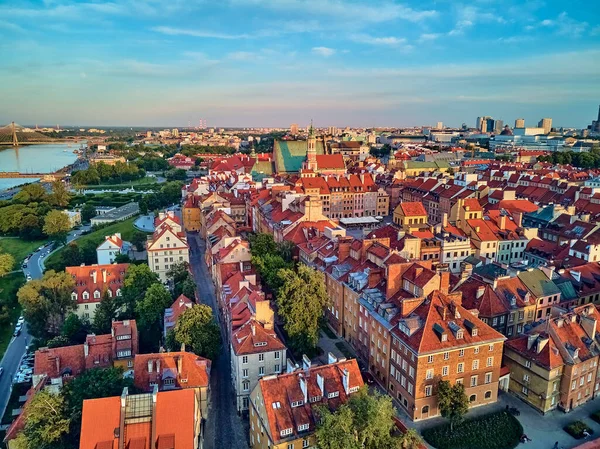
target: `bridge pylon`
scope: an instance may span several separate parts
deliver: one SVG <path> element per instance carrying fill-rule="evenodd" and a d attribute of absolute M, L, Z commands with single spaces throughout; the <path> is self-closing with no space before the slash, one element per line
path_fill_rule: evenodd
<path fill-rule="evenodd" d="M 12 125 L 12 145 L 14 146 L 18 146 L 18 142 L 15 123 L 13 120 Z"/>

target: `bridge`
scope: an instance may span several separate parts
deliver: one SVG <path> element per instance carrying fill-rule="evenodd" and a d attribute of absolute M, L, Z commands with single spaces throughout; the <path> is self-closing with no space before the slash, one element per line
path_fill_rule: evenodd
<path fill-rule="evenodd" d="M 31 173 L 9 172 L 0 172 L 0 178 L 41 178 L 47 180 L 51 179 L 53 180 L 62 178 L 68 175 L 68 172 L 42 173 Z"/>

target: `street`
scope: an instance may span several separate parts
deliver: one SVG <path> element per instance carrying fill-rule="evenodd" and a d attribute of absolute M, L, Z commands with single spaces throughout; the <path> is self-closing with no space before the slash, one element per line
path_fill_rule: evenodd
<path fill-rule="evenodd" d="M 11 393 L 12 380 L 18 368 L 26 347 L 31 340 L 25 324 L 19 337 L 13 337 L 0 364 L 4 368 L 4 372 L 0 380 L 0 416 L 4 414 L 4 411 Z M 35 251 L 28 262 L 27 268 L 23 269 L 24 276 L 31 275 L 32 279 L 38 279 L 42 277 L 43 273 L 43 261 L 48 251 L 46 246 L 42 250 Z M 83 230 L 89 230 L 90 226 L 83 226 L 78 230 L 71 231 L 68 235 L 67 242 L 69 243 L 78 238 Z"/>
<path fill-rule="evenodd" d="M 233 400 L 234 396 L 234 390 L 231 380 L 231 368 L 229 347 L 223 346 L 219 357 L 213 361 L 211 371 L 209 409 L 204 444 L 205 449 L 227 448 L 232 449 L 248 449 L 248 429 L 243 420 L 238 414 Z M 201 302 L 210 306 L 213 310 L 214 316 L 219 316 L 213 283 L 204 260 L 205 243 L 198 234 L 187 233 L 191 251 L 190 256 L 190 262 L 193 274 L 196 281 L 198 296 Z"/>

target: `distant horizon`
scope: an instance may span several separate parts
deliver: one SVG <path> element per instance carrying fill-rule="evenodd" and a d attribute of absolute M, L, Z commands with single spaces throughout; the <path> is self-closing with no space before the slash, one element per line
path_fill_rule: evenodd
<path fill-rule="evenodd" d="M 468 4 L 430 0 L 225 0 L 219 2 L 160 0 L 91 0 L 19 0 L 0 4 L 0 52 L 3 62 L 0 68 L 0 123 L 94 123 L 98 126 L 176 127 L 197 125 L 202 118 L 211 127 L 288 127 L 292 122 L 306 126 L 311 118 L 322 127 L 371 127 L 376 125 L 393 128 L 435 125 L 438 120 L 455 128 L 464 123 L 473 128 L 477 116 L 491 116 L 512 126 L 516 118 L 525 118 L 527 126 L 535 126 L 542 117 L 552 117 L 554 126 L 584 129 L 596 118 L 600 99 L 600 10 L 594 0 L 505 0 L 501 2 L 478 0 Z"/>

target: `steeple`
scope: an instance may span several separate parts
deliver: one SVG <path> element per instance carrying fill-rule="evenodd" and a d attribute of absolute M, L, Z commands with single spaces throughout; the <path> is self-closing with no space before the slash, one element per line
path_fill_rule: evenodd
<path fill-rule="evenodd" d="M 316 138 L 314 134 L 314 131 L 312 119 L 311 120 L 311 124 L 309 129 L 309 133 L 307 141 L 307 162 L 306 166 L 308 169 L 316 171 L 317 170 L 316 151 Z"/>

